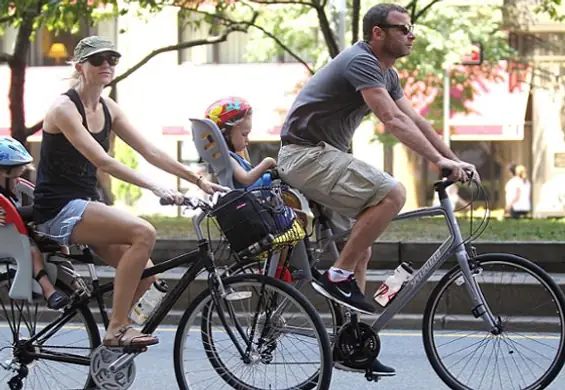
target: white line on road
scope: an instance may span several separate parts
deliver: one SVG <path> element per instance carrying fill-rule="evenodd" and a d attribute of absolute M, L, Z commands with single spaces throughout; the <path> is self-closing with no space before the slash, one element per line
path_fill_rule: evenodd
<path fill-rule="evenodd" d="M 519 334 L 510 336 L 506 334 L 504 335 L 508 338 L 540 340 L 560 340 L 562 337 L 555 335 L 541 335 Z M 475 333 L 466 335 L 462 333 L 442 333 L 435 335 L 435 337 L 448 338 L 461 338 L 465 337 L 476 338 L 490 337 L 484 332 L 475 331 Z M 405 331 L 387 331 L 385 332 L 380 332 L 378 336 L 385 337 L 422 337 L 422 333 Z M 171 326 L 164 326 L 157 328 L 156 332 L 176 332 L 178 327 Z M 77 325 L 64 325 L 63 329 L 78 330 L 84 328 Z M 10 328 L 9 324 L 5 323 L 0 323 L 0 328 Z M 105 331 L 104 327 L 98 325 L 99 331 Z M 200 329 L 191 329 L 191 332 L 200 332 Z M 217 328 L 216 331 L 223 332 L 222 328 Z"/>

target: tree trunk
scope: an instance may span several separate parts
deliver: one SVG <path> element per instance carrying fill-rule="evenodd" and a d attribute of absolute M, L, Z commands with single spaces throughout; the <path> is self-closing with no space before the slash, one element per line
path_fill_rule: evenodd
<path fill-rule="evenodd" d="M 330 26 L 329 21 L 323 7 L 320 5 L 319 1 L 316 0 L 312 2 L 317 6 L 315 8 L 318 15 L 319 24 L 330 56 L 333 58 L 337 56 L 340 52 L 338 44 L 336 39 Z"/>
<path fill-rule="evenodd" d="M 351 45 L 354 45 L 359 39 L 359 33 L 360 11 L 360 0 L 353 0 L 352 3 L 352 14 L 351 18 L 352 22 L 352 38 Z"/>
<path fill-rule="evenodd" d="M 25 145 L 27 137 L 27 130 L 25 120 L 25 105 L 24 101 L 25 75 L 30 45 L 30 39 L 35 21 L 40 12 L 43 5 L 43 1 L 39 1 L 36 9 L 30 9 L 25 11 L 22 21 L 17 34 L 13 56 L 9 62 L 11 73 L 9 96 L 10 97 L 11 129 L 12 137 L 16 139 Z"/>

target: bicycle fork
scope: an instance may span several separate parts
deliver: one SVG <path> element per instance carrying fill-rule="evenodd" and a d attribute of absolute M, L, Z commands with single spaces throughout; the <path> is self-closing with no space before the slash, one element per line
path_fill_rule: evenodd
<path fill-rule="evenodd" d="M 474 260 L 476 256 L 476 251 L 475 247 L 471 246 L 471 257 L 462 245 L 454 252 L 462 272 L 463 283 L 469 294 L 473 307 L 471 312 L 475 318 L 481 318 L 489 330 L 494 335 L 499 335 L 502 331 L 502 327 L 499 320 L 492 312 L 475 278 L 476 270 Z M 473 264 L 473 269 L 471 269 L 470 264 Z"/>

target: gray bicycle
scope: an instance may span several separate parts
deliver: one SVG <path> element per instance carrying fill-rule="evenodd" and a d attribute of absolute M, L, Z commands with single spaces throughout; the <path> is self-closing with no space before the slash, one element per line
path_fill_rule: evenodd
<path fill-rule="evenodd" d="M 380 378 L 370 370 L 371 363 L 380 353 L 379 333 L 412 300 L 425 284 L 452 255 L 458 263 L 440 279 L 428 300 L 423 317 L 423 341 L 426 354 L 435 372 L 451 389 L 474 389 L 493 388 L 516 389 L 544 389 L 557 377 L 565 362 L 565 298 L 563 292 L 548 273 L 528 259 L 505 253 L 489 253 L 478 255 L 470 243 L 482 233 L 488 224 L 488 201 L 484 218 L 477 231 L 467 239 L 463 238 L 452 204 L 445 190 L 455 182 L 447 180 L 450 172 L 443 172 L 444 178 L 434 183 L 434 191 L 439 195 L 440 205 L 399 214 L 394 221 L 425 217 L 444 216 L 449 236 L 413 275 L 400 291 L 371 324 L 361 322 L 358 314 L 342 307 L 329 297 L 322 301 L 323 308 L 317 311 L 329 314 L 328 329 L 333 345 L 335 362 L 364 373 L 367 380 L 376 382 Z M 266 261 L 251 257 L 237 257 L 237 262 L 226 271 L 230 274 L 247 273 L 266 273 L 292 283 L 298 290 L 310 289 L 322 275 L 317 267 L 321 257 L 328 255 L 334 261 L 339 254 L 335 242 L 350 233 L 333 234 L 328 221 L 317 204 L 308 202 L 316 217 L 313 226 L 313 241 L 307 236 L 301 245 L 296 245 L 285 259 L 272 257 Z M 299 204 L 297 191 L 288 191 L 286 197 L 290 204 Z M 522 289 L 515 289 L 516 284 L 527 285 Z M 477 185 L 485 197 L 484 187 Z"/>

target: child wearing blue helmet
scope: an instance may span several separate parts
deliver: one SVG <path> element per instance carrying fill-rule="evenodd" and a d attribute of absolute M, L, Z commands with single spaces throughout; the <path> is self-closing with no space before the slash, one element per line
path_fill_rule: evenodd
<path fill-rule="evenodd" d="M 8 198 L 20 210 L 22 206 L 14 193 L 18 179 L 25 171 L 28 166 L 32 161 L 32 157 L 21 143 L 9 137 L 0 137 L 0 192 Z M 31 242 L 32 255 L 33 261 L 33 269 L 35 278 L 41 286 L 43 294 L 49 308 L 54 310 L 58 310 L 64 307 L 68 302 L 68 298 L 55 289 L 48 277 L 41 254 L 38 248 Z M 0 226 L 5 226 L 5 211 L 0 207 Z"/>

